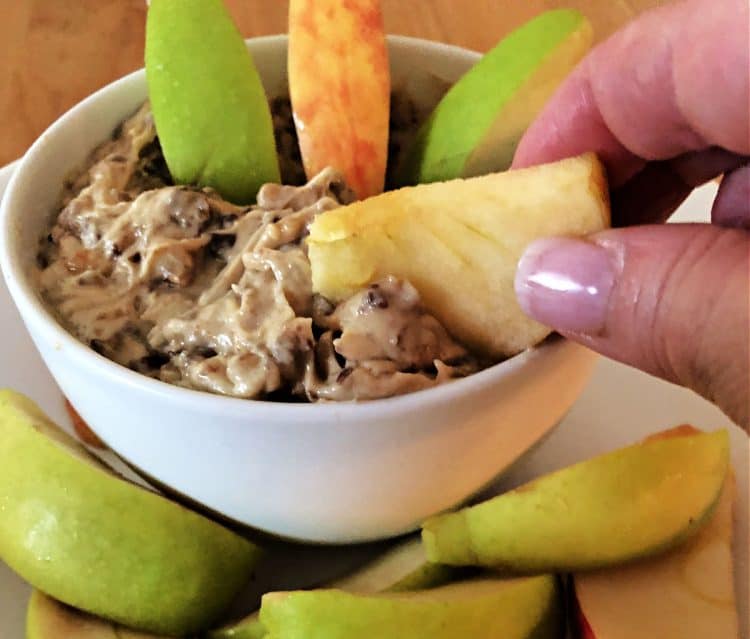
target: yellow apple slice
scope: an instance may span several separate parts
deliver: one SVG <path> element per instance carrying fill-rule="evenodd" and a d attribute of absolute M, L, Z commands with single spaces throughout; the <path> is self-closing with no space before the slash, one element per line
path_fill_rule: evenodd
<path fill-rule="evenodd" d="M 390 73 L 380 4 L 380 0 L 291 0 L 289 10 L 289 54 L 288 69 L 290 93 L 302 157 L 308 179 L 329 166 L 339 170 L 359 198 L 363 199 L 381 192 L 384 184 L 387 156 L 390 92 Z"/>
<path fill-rule="evenodd" d="M 594 153 L 547 165 L 468 179 L 405 188 L 320 214 L 311 226 L 308 241 L 314 291 L 337 302 L 375 280 L 390 274 L 408 280 L 417 288 L 426 307 L 459 339 L 477 351 L 495 358 L 513 355 L 542 340 L 551 330 L 525 316 L 516 299 L 514 281 L 517 264 L 528 244 L 540 237 L 557 235 L 579 236 L 605 229 L 610 223 L 607 187 L 602 167 Z"/>

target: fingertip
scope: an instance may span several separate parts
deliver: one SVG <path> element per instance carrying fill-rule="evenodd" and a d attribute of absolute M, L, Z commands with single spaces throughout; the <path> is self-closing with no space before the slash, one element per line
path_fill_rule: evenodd
<path fill-rule="evenodd" d="M 750 163 L 727 174 L 722 181 L 718 194 L 712 208 L 712 222 L 717 225 L 731 228 L 750 229 Z"/>
<path fill-rule="evenodd" d="M 615 282 L 617 265 L 604 247 L 579 239 L 562 237 L 542 239 L 534 242 L 528 247 L 519 263 L 515 281 L 516 292 L 519 303 L 526 314 L 540 322 L 561 331 L 568 331 L 584 334 L 599 334 L 606 324 L 608 301 Z"/>

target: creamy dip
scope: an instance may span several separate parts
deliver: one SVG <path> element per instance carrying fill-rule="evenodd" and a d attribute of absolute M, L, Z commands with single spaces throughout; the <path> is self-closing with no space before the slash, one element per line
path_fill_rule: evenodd
<path fill-rule="evenodd" d="M 87 168 L 67 185 L 62 204 L 40 249 L 38 280 L 43 297 L 62 322 L 79 339 L 104 356 L 135 371 L 181 386 L 237 397 L 299 401 L 376 399 L 423 389 L 478 370 L 481 364 L 422 306 L 418 292 L 410 283 L 389 276 L 336 305 L 312 292 L 310 267 L 303 239 L 315 215 L 350 202 L 354 198 L 339 174 L 329 168 L 300 186 L 266 184 L 259 192 L 255 206 L 239 206 L 226 202 L 213 190 L 173 185 L 160 150 L 149 106 L 145 105 L 116 131 L 112 139 L 95 151 Z M 288 102 L 274 102 L 274 119 L 285 182 L 302 181 Z"/>

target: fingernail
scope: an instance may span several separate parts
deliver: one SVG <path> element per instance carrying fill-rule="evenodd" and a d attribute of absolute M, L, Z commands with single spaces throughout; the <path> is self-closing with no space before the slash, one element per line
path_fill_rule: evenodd
<path fill-rule="evenodd" d="M 601 246 L 581 240 L 566 238 L 549 238 L 533 242 L 526 250 L 519 264 L 515 282 L 517 297 L 524 312 L 538 321 L 554 329 L 594 335 L 601 333 L 605 326 L 609 299 L 615 280 L 617 269 L 614 258 Z"/>

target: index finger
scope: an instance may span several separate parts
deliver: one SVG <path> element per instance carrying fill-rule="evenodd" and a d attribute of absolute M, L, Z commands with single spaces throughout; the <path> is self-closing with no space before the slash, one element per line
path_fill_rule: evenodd
<path fill-rule="evenodd" d="M 651 161 L 666 160 L 712 147 L 719 147 L 740 155 L 750 155 L 750 29 L 750 10 L 748 0 L 688 0 L 659 8 L 640 17 L 593 50 L 566 81 L 522 139 L 513 162 L 514 168 L 553 161 L 592 150 L 598 152 L 608 169 L 612 185 L 617 188 Z"/>

